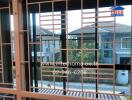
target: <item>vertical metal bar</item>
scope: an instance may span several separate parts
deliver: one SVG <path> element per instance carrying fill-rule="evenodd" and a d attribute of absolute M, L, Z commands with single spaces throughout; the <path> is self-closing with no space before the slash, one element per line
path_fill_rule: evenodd
<path fill-rule="evenodd" d="M 11 59 L 12 71 L 12 81 L 14 86 L 14 73 L 13 70 L 14 72 L 13 65 L 13 50 L 12 43 L 13 45 L 12 37 L 11 26 L 10 24 L 10 36 L 11 48 Z M 11 4 L 9 2 L 9 19 L 11 25 L 11 5 Z"/>
<path fill-rule="evenodd" d="M 8 43 L 10 44 L 10 22 L 9 18 L 10 20 L 9 9 L 3 9 L 1 12 L 1 25 L 2 23 L 1 30 L 1 34 L 2 32 L 1 36 L 1 40 L 2 42 L 1 41 L 2 53 L 2 57 L 3 69 L 4 75 L 3 73 L 4 81 L 4 82 L 11 83 L 12 83 L 12 73 L 11 58 L 11 47 L 12 46 L 8 45 L 5 44 Z"/>
<path fill-rule="evenodd" d="M 81 44 L 81 52 L 80 50 L 81 54 L 81 70 L 83 70 L 83 61 L 84 61 L 82 56 L 84 51 L 83 50 L 83 41 L 84 43 L 83 39 L 84 39 L 83 35 L 83 31 L 81 31 L 81 42 L 80 40 Z M 81 28 L 83 28 L 83 2 L 84 4 L 83 0 L 81 0 Z M 81 74 L 81 82 L 82 90 L 81 88 L 82 94 L 83 97 L 83 85 L 84 77 L 82 76 L 84 76 L 82 72 Z M 80 37 L 79 36 L 79 38 L 80 38 Z"/>
<path fill-rule="evenodd" d="M 33 62 L 34 70 L 34 75 L 35 87 L 38 87 L 37 72 L 37 52 L 36 48 L 37 46 L 36 45 L 38 44 L 34 44 L 33 46 L 34 58 L 34 64 Z M 36 14 L 34 13 L 32 14 L 33 28 L 33 42 L 36 43 Z M 35 88 L 35 92 L 37 92 L 39 90 Z"/>
<path fill-rule="evenodd" d="M 131 57 L 130 70 L 130 100 L 132 100 L 132 79 L 131 81 L 132 75 L 132 44 L 131 47 Z M 132 34 L 131 35 L 131 44 L 132 42 Z M 130 31 L 132 32 L 132 30 Z"/>
<path fill-rule="evenodd" d="M 32 59 L 33 61 L 32 56 L 33 56 L 32 53 L 32 45 L 30 45 L 31 39 L 32 38 L 31 34 L 32 36 L 31 31 L 31 20 L 30 15 L 32 14 L 29 9 L 29 16 L 28 14 L 29 18 L 29 21 L 28 19 L 29 23 L 28 22 L 29 30 L 29 57 L 30 61 L 29 59 L 30 63 L 30 67 L 29 65 L 30 69 L 29 72 L 30 70 L 30 87 L 31 85 L 30 90 L 33 91 L 33 89 L 31 88 L 33 85 L 33 63 Z"/>
<path fill-rule="evenodd" d="M 30 69 L 31 71 L 30 65 L 31 67 L 30 60 L 30 25 L 29 27 L 30 22 L 30 18 L 28 8 L 28 0 L 26 0 L 26 11 L 27 25 L 26 26 L 28 31 L 27 34 L 27 41 L 28 55 L 28 59 L 27 57 L 28 61 L 28 69 L 27 67 L 28 75 L 28 79 L 27 77 L 29 84 L 27 84 L 28 86 L 27 87 L 29 91 L 31 91 L 31 87 L 30 86 L 32 83 L 31 78 L 31 74 Z"/>
<path fill-rule="evenodd" d="M 112 43 L 114 43 L 113 47 L 114 45 L 113 50 L 113 75 L 114 73 L 113 78 L 113 92 L 115 95 L 115 72 L 117 71 L 115 71 L 116 57 L 116 17 L 114 17 L 114 42 Z M 116 6 L 116 0 L 114 0 L 114 6 Z"/>
<path fill-rule="evenodd" d="M 131 96 L 130 94 L 130 100 L 132 100 L 132 78 L 131 80 L 132 76 L 132 44 L 131 46 L 131 59 L 130 68 L 131 66 L 130 70 L 131 68 L 130 73 L 130 92 Z M 131 45 L 132 43 L 132 33 L 131 35 Z M 132 27 L 131 29 L 131 34 L 132 32 Z M 129 16 L 132 16 L 132 12 L 131 15 Z M 132 9 L 132 4 L 131 7 Z M 131 24 L 132 26 L 132 23 Z"/>
<path fill-rule="evenodd" d="M 54 20 L 54 2 L 52 2 L 52 25 L 53 33 L 52 38 L 53 36 L 52 40 L 54 45 L 53 49 L 55 49 L 55 33 L 54 26 L 55 28 L 54 23 L 55 23 Z M 55 62 L 55 50 L 53 50 L 53 62 Z M 54 90 L 55 88 L 55 78 L 56 80 L 55 73 L 53 77 L 54 85 Z M 54 68 L 54 72 L 55 70 L 55 63 L 53 64 Z"/>
<path fill-rule="evenodd" d="M 27 62 L 24 63 L 25 67 L 25 77 L 26 75 L 25 80 L 26 91 L 29 91 L 29 73 L 28 66 L 29 68 L 28 64 L 28 52 L 27 52 L 29 48 L 28 47 L 28 37 L 27 39 L 28 35 L 28 31 L 27 28 L 28 30 L 27 23 L 28 19 L 27 18 L 27 10 L 26 6 L 27 8 L 26 4 L 26 0 L 24 0 L 23 3 L 23 29 L 25 30 L 23 34 L 24 34 L 24 61 L 27 61 Z"/>
<path fill-rule="evenodd" d="M 68 49 L 68 33 L 69 32 L 68 29 L 68 0 L 66 0 L 66 49 Z M 69 73 L 68 72 L 67 75 L 67 82 L 66 80 L 67 84 L 66 84 L 68 87 L 66 87 L 66 90 L 69 90 L 69 76 L 68 77 Z M 67 71 L 69 72 L 69 67 L 68 63 L 69 59 L 68 61 L 68 56 L 69 52 L 68 54 L 69 50 L 67 50 L 67 54 L 66 52 L 67 56 L 66 54 L 67 58 Z"/>
<path fill-rule="evenodd" d="M 2 42 L 2 34 L 0 34 L 0 48 L 1 50 L 0 51 L 1 55 L 0 53 L 1 58 L 0 61 L 1 67 L 2 73 L 1 71 L 2 76 L 1 78 L 3 83 L 4 82 L 4 78 L 3 65 L 3 59 L 2 61 L 3 55 Z M 2 25 L 1 20 L 1 9 L 0 12 L 0 33 L 2 33 L 1 26 Z"/>
<path fill-rule="evenodd" d="M 42 52 L 43 48 L 41 47 L 43 46 L 42 43 L 42 39 L 41 26 L 41 4 L 40 3 L 38 4 L 39 8 L 39 31 L 40 29 L 39 33 L 40 41 L 39 40 L 40 44 L 40 59 L 41 73 L 41 88 L 43 88 L 43 74 L 42 76 L 43 72 L 42 71 L 43 67 L 41 65 L 42 61 L 43 63 Z"/>
<path fill-rule="evenodd" d="M 98 49 L 98 16 L 99 4 L 99 0 L 97 0 L 96 3 L 97 5 L 95 9 L 95 49 Z M 99 81 L 98 74 L 98 65 L 96 65 L 97 69 L 96 70 L 96 98 L 98 98 L 98 79 Z M 95 51 L 95 62 L 98 63 L 98 51 L 99 50 Z"/>
<path fill-rule="evenodd" d="M 29 12 L 27 8 L 28 13 L 27 16 L 28 20 L 28 24 L 27 24 L 29 32 L 28 35 L 28 54 L 29 52 L 28 57 L 28 63 L 29 67 L 28 65 L 29 69 L 28 68 L 29 72 L 29 90 L 32 91 L 34 90 L 31 88 L 33 85 L 33 69 L 32 65 L 33 67 L 32 56 L 32 50 L 31 46 L 33 45 L 30 45 L 31 39 L 31 20 L 30 16 L 31 14 L 29 9 Z"/>
<path fill-rule="evenodd" d="M 64 23 L 66 23 L 66 15 L 65 17 L 66 13 L 65 11 L 61 11 L 61 39 L 62 43 L 61 42 L 61 47 L 62 49 L 66 49 L 66 44 L 67 46 L 66 41 L 66 24 Z M 67 51 L 66 50 L 62 50 L 62 62 L 67 62 Z M 66 77 L 63 77 L 63 90 L 64 88 L 63 94 L 66 95 Z M 66 68 L 63 68 L 64 71 L 66 71 Z M 66 74 L 63 74 L 63 76 L 66 76 Z M 65 19 L 65 20 L 62 20 L 63 19 Z"/>

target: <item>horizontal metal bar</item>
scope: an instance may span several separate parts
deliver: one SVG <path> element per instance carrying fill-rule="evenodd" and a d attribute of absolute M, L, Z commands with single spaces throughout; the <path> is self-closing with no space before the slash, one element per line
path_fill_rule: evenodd
<path fill-rule="evenodd" d="M 82 14 L 85 14 L 83 15 L 88 14 L 95 14 L 97 12 L 94 11 L 92 12 L 82 12 Z"/>
<path fill-rule="evenodd" d="M 96 23 L 112 23 L 113 22 L 114 23 L 116 21 L 112 20 L 110 21 L 99 21 Z"/>
<path fill-rule="evenodd" d="M 113 25 L 110 26 L 99 26 L 96 28 L 108 28 L 113 27 L 113 31 L 115 26 Z"/>
<path fill-rule="evenodd" d="M 100 18 L 110 18 L 108 17 L 115 18 L 112 16 L 96 16 L 98 17 L 94 16 L 96 17 L 84 17 L 81 19 L 87 19 Z"/>
<path fill-rule="evenodd" d="M 77 63 L 79 62 L 72 62 L 70 63 L 69 61 L 70 64 L 67 65 L 69 69 L 70 68 L 82 68 L 83 65 L 84 69 L 96 69 L 97 65 L 98 67 L 98 69 L 101 70 L 113 70 L 111 71 L 118 70 L 130 70 L 131 68 L 131 66 L 129 65 L 115 64 L 116 65 L 112 64 L 107 64 L 109 65 L 105 64 L 96 64 L 96 63 L 91 65 L 81 64 L 80 62 L 78 65 L 74 66 L 75 65 L 71 63 Z M 62 67 L 67 68 L 62 65 L 63 64 L 57 65 L 52 65 L 54 64 L 51 65 L 45 65 L 47 64 L 44 65 L 44 64 L 40 67 L 44 66 L 43 67 L 45 66 L 46 67 L 50 66 L 49 67 L 49 68 L 52 67 L 53 67 L 53 68 L 57 66 L 61 68 L 64 68 Z M 40 64 L 40 62 L 36 62 L 39 64 Z M 115 67 L 114 68 L 114 66 L 115 66 Z"/>
<path fill-rule="evenodd" d="M 106 93 L 99 92 L 101 91 L 95 92 L 97 91 L 93 92 L 95 91 L 87 91 L 89 92 L 83 91 L 77 91 L 78 92 L 84 93 L 88 93 L 101 94 L 111 95 L 116 96 L 131 96 L 128 94 L 123 95 L 125 94 L 121 94 L 117 93 L 119 94 L 115 93 L 115 95 L 113 92 L 109 93 L 105 92 Z M 75 91 L 77 90 L 67 90 L 68 93 L 68 91 L 73 92 L 77 92 Z M 97 100 L 97 99 L 96 98 L 96 100 Z"/>
<path fill-rule="evenodd" d="M 35 98 L 42 99 L 40 98 L 45 99 L 53 99 L 57 97 L 57 100 L 63 100 L 61 99 L 66 100 L 70 100 L 68 99 L 72 100 L 70 99 L 75 100 L 90 100 L 90 99 L 85 98 L 87 99 L 83 98 L 77 97 L 61 96 L 48 94 L 40 94 L 31 92 L 21 91 L 11 89 L 5 88 L 0 88 L 0 93 L 5 93 L 17 95 L 18 94 L 22 96 L 23 97 Z M 128 94 L 124 94 L 112 93 L 114 92 L 110 93 L 105 92 L 107 93 L 101 93 L 100 91 L 98 92 L 93 92 L 91 90 L 90 93 L 102 94 L 106 94 L 116 96 L 132 96 Z M 68 91 L 73 91 L 74 93 L 74 90 L 65 90 Z M 89 93 L 89 92 L 85 92 L 87 93 Z M 35 87 L 38 88 L 40 87 Z M 81 91 L 76 91 L 79 92 Z M 85 91 L 82 92 L 84 93 Z M 92 100 L 93 100 L 95 99 L 91 99 Z M 63 99 L 64 98 L 66 99 Z"/>
<path fill-rule="evenodd" d="M 105 77 L 105 75 L 109 76 L 113 76 L 113 74 L 107 73 L 101 73 L 89 72 L 85 72 L 84 70 L 84 73 L 82 72 L 83 75 L 104 75 Z M 53 71 L 42 70 L 42 72 L 49 72 L 54 73 L 54 69 Z M 99 71 L 99 70 L 98 69 L 98 71 Z M 45 75 L 46 75 L 46 74 L 45 73 Z"/>
<path fill-rule="evenodd" d="M 73 34 L 75 33 L 70 33 L 69 35 L 68 33 L 68 37 L 70 35 L 74 36 L 79 35 L 81 35 L 81 33 L 79 34 L 77 33 Z M 89 35 L 87 36 L 91 35 L 95 35 L 95 33 L 91 33 L 85 34 L 85 33 L 82 35 Z"/>
<path fill-rule="evenodd" d="M 46 22 L 47 21 L 54 21 L 52 20 L 57 21 L 68 20 L 66 19 L 49 19 L 45 20 L 47 19 L 43 20 L 41 19 L 40 21 Z"/>
<path fill-rule="evenodd" d="M 29 61 L 22 61 L 20 62 L 24 64 L 25 63 L 29 63 Z"/>
<path fill-rule="evenodd" d="M 29 88 L 36 89 L 50 89 L 51 88 L 42 87 L 36 87 L 32 86 Z M 52 87 L 51 90 L 57 90 L 66 91 L 63 89 L 54 89 L 56 88 L 52 89 Z"/>
<path fill-rule="evenodd" d="M 82 14 L 85 14 L 83 15 L 88 14 L 93 14 L 100 13 L 104 13 L 111 12 L 111 10 L 107 11 L 101 11 L 95 12 L 97 11 L 89 12 L 84 12 L 83 10 Z"/>
<path fill-rule="evenodd" d="M 43 70 L 45 69 L 41 70 L 41 72 L 45 72 L 52 73 L 53 75 L 54 71 L 53 69 L 53 71 Z M 45 75 L 46 75 L 46 74 L 45 73 Z"/>
<path fill-rule="evenodd" d="M 42 43 L 38 42 L 31 42 L 27 44 L 34 45 L 40 45 Z"/>
<path fill-rule="evenodd" d="M 52 26 L 55 25 L 53 26 L 57 25 L 55 26 L 62 25 L 66 25 L 68 23 L 63 24 L 65 23 L 61 24 L 39 24 L 42 26 Z"/>
<path fill-rule="evenodd" d="M 99 21 L 101 22 L 97 22 L 97 23 L 112 23 L 113 22 L 114 24 L 114 21 Z M 82 23 L 83 24 L 91 24 L 91 23 L 95 24 L 96 22 L 88 22 L 84 22 L 84 19 Z"/>
<path fill-rule="evenodd" d="M 57 69 L 64 69 L 62 68 L 68 69 L 67 65 L 66 67 L 53 66 L 41 66 L 41 69 L 44 70 L 46 68 L 52 68 L 56 70 Z"/>
<path fill-rule="evenodd" d="M 114 66 L 116 64 L 101 64 L 101 63 L 98 65 L 105 66 Z"/>
<path fill-rule="evenodd" d="M 14 96 L 10 96 L 0 95 L 0 97 L 9 98 L 15 99 L 14 98 L 16 97 Z"/>
<path fill-rule="evenodd" d="M 110 71 L 114 71 L 115 69 L 106 68 L 108 69 L 104 68 L 99 68 L 98 70 Z"/>
<path fill-rule="evenodd" d="M 63 76 L 59 75 L 50 75 L 42 74 L 42 77 L 46 77 L 44 76 L 51 77 L 62 77 L 63 79 L 63 77 L 67 78 L 69 76 L 65 76 L 61 75 Z"/>
<path fill-rule="evenodd" d="M 115 26 L 96 26 L 98 27 L 92 26 L 83 26 L 82 29 L 95 28 L 108 28 L 113 27 L 113 31 Z M 83 33 L 83 30 L 82 31 Z M 106 31 L 106 33 L 107 33 L 107 32 Z"/>
<path fill-rule="evenodd" d="M 29 32 L 29 30 L 20 30 L 20 32 Z"/>
<path fill-rule="evenodd" d="M 19 93 L 21 93 L 17 91 L 19 90 L 16 90 L 8 88 L 0 88 L 0 93 L 4 93 L 17 95 Z"/>
<path fill-rule="evenodd" d="M 54 36 L 58 36 L 58 37 L 62 35 L 58 34 L 55 34 L 53 33 L 52 35 L 48 34 L 41 34 L 42 38 L 44 36 L 49 36 L 53 37 Z M 40 37 L 40 35 L 35 35 L 38 37 Z M 47 41 L 48 41 L 48 40 L 47 39 Z M 49 39 L 49 41 L 50 41 L 50 40 Z"/>
<path fill-rule="evenodd" d="M 0 7 L 0 10 L 9 9 L 9 7 Z"/>
<path fill-rule="evenodd" d="M 69 49 L 71 48 L 64 49 L 60 49 L 54 48 L 54 50 L 65 50 L 78 51 L 82 51 L 80 50 L 85 51 L 93 51 L 94 52 L 100 50 L 98 49 Z"/>
<path fill-rule="evenodd" d="M 61 68 L 59 69 L 68 68 L 66 67 L 61 67 L 53 66 L 55 67 L 49 66 L 41 66 L 41 68 L 53 68 L 57 69 Z"/>
<path fill-rule="evenodd" d="M 110 10 L 106 11 L 99 11 L 95 13 L 107 13 L 112 11 Z"/>
<path fill-rule="evenodd" d="M 102 78 L 90 77 L 83 77 L 83 79 L 92 79 L 105 80 L 113 80 L 113 78 Z"/>
<path fill-rule="evenodd" d="M 91 99 L 78 97 L 64 96 L 60 95 L 62 96 L 58 95 L 60 96 L 56 95 L 48 94 L 38 94 L 30 92 L 29 91 L 27 95 L 27 92 L 23 91 L 20 93 L 22 97 L 36 98 L 37 99 L 38 98 L 39 99 L 43 98 L 41 99 L 55 100 L 53 99 L 60 100 L 97 100 L 95 99 Z"/>
<path fill-rule="evenodd" d="M 105 77 L 105 75 L 109 76 L 113 76 L 113 74 L 105 73 L 101 73 L 89 72 L 84 72 L 83 76 L 84 75 L 104 75 Z"/>
<path fill-rule="evenodd" d="M 54 14 L 54 13 L 50 15 L 40 15 L 40 17 L 47 17 L 60 16 L 67 16 L 69 14 Z"/>
<path fill-rule="evenodd" d="M 0 43 L 0 45 L 11 45 L 13 43 Z"/>
<path fill-rule="evenodd" d="M 54 30 L 63 30 L 61 29 L 65 30 L 64 29 L 66 30 L 68 28 L 48 28 L 46 29 L 51 31 Z M 39 25 L 42 26 L 44 25 Z"/>
<path fill-rule="evenodd" d="M 49 1 L 37 2 L 32 2 L 26 3 L 29 5 L 40 4 L 45 3 L 49 3 L 56 2 L 67 1 L 65 0 L 52 0 L 54 1 Z"/>
<path fill-rule="evenodd" d="M 12 83 L 4 83 L 0 82 L 0 85 L 15 85 Z"/>
<path fill-rule="evenodd" d="M 84 22 L 84 19 L 82 23 L 83 25 L 86 24 L 95 24 L 95 22 Z"/>

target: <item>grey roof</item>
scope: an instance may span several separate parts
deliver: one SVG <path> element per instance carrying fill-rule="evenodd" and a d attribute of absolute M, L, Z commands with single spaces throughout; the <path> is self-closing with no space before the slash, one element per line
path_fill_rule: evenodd
<path fill-rule="evenodd" d="M 38 26 L 36 26 L 36 34 L 39 34 L 41 30 L 42 34 L 47 35 L 52 35 L 54 33 L 52 32 L 47 29 L 45 29 L 41 27 L 41 28 Z"/>
<path fill-rule="evenodd" d="M 52 32 L 47 29 L 45 29 L 41 27 L 41 28 L 38 26 L 36 26 L 36 34 L 39 35 L 40 33 L 40 29 L 43 35 L 53 35 L 53 32 Z M 14 34 L 11 35 L 14 37 Z M 11 32 L 14 33 L 14 31 Z"/>
<path fill-rule="evenodd" d="M 114 29 L 113 25 L 114 27 L 114 23 L 110 22 L 106 23 L 107 22 L 103 23 L 105 22 L 101 22 L 97 25 L 99 26 L 98 31 L 100 33 L 113 33 Z M 73 31 L 68 34 L 73 34 L 88 33 L 95 33 L 95 24 L 93 24 L 91 25 L 86 26 L 83 28 L 81 28 Z M 122 24 L 120 24 L 116 23 L 115 26 L 115 32 L 118 33 L 125 33 L 123 32 L 127 33 L 130 33 L 131 31 L 131 26 L 126 25 Z"/>

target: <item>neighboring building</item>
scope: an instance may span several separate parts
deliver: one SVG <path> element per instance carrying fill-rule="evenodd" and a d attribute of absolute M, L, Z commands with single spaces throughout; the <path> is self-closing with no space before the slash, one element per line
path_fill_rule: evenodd
<path fill-rule="evenodd" d="M 44 58 L 41 59 L 45 62 L 48 62 L 53 61 L 53 55 L 55 59 L 57 54 L 58 56 L 59 50 L 53 50 L 55 49 L 59 49 L 61 44 L 60 43 L 60 35 L 56 34 L 52 34 L 54 33 L 46 29 L 40 28 L 37 26 L 36 27 L 36 43 L 40 43 L 40 33 L 41 31 L 42 41 L 42 46 L 39 45 L 41 44 L 30 44 L 30 48 L 33 50 L 31 50 L 32 54 L 32 62 L 34 58 L 34 46 L 35 46 L 37 53 L 37 61 L 40 61 L 40 56 Z M 14 42 L 13 43 L 12 45 L 13 49 L 13 54 L 14 52 L 13 58 L 15 61 L 15 49 Z M 31 37 L 31 43 L 33 43 L 33 37 Z M 31 30 L 31 34 L 33 34 L 32 29 Z M 13 39 L 12 40 L 14 41 L 14 36 L 12 36 Z M 55 36 L 53 39 L 53 35 Z"/>
<path fill-rule="evenodd" d="M 130 63 L 131 49 L 130 50 L 131 46 L 131 26 L 129 26 L 121 24 L 116 23 L 115 27 L 116 39 L 115 38 L 116 42 L 117 43 L 112 43 L 114 42 L 114 37 L 113 39 L 114 35 L 114 23 L 102 23 L 102 22 L 97 25 L 101 28 L 98 28 L 99 38 L 99 48 L 101 53 L 100 53 L 102 57 L 101 58 L 100 63 L 107 63 L 112 64 L 114 59 L 113 58 L 113 53 L 114 47 L 113 49 L 114 44 L 116 44 L 115 52 L 114 56 L 115 54 L 116 60 L 116 64 L 124 63 L 126 64 Z M 85 26 L 85 28 L 81 28 L 71 32 L 71 33 L 68 34 L 72 36 L 75 35 L 78 37 L 78 47 L 79 49 L 81 44 L 80 37 L 81 39 L 80 35 L 82 32 L 84 36 L 83 37 L 83 43 L 86 43 L 94 46 L 92 46 L 93 50 L 95 47 L 95 38 L 96 40 L 95 31 L 96 31 L 94 27 L 96 25 L 92 25 L 90 26 Z"/>
<path fill-rule="evenodd" d="M 37 47 L 37 59 L 40 60 L 40 55 L 42 55 L 43 58 L 41 59 L 45 62 L 49 62 L 54 60 L 52 59 L 55 58 L 56 54 L 60 51 L 58 50 L 58 51 L 54 49 L 58 49 L 60 48 L 60 35 L 54 33 L 46 29 L 41 28 L 41 31 L 40 29 L 39 27 L 36 27 L 36 31 L 37 35 L 36 40 L 37 38 L 36 42 L 40 42 L 40 32 L 41 32 L 42 38 L 42 49 L 41 51 L 39 44 Z M 53 39 L 53 34 L 55 36 Z M 42 53 L 42 54 L 40 54 L 40 50 Z M 33 55 L 34 55 L 33 51 L 32 54 Z"/>
<path fill-rule="evenodd" d="M 40 59 L 40 55 L 42 55 L 43 58 L 42 58 L 44 62 L 48 62 L 53 61 L 53 57 L 55 60 L 56 61 L 61 61 L 61 51 L 60 53 L 61 44 L 60 35 L 58 34 L 56 34 L 46 29 L 41 28 L 42 36 L 42 54 L 40 54 L 40 46 L 38 43 L 36 46 L 37 54 L 37 58 L 38 62 Z M 116 23 L 115 32 L 116 30 L 116 43 L 115 54 L 114 54 L 116 58 L 116 64 L 125 63 L 130 63 L 131 47 L 131 26 L 129 26 L 121 24 Z M 104 27 L 102 26 L 106 26 L 103 28 L 98 28 L 99 38 L 99 46 L 100 54 L 99 63 L 101 63 L 112 64 L 114 59 L 113 58 L 113 51 L 114 31 L 114 27 L 112 27 L 110 26 L 113 26 L 113 23 L 99 23 L 99 26 Z M 76 30 L 69 33 L 69 37 L 68 38 L 70 43 L 70 39 L 71 41 L 71 43 L 75 43 L 77 49 L 81 47 L 81 33 L 83 33 L 83 44 L 87 44 L 89 45 L 87 46 L 84 45 L 83 48 L 95 49 L 95 31 L 96 31 L 94 27 L 93 27 L 95 25 L 91 25 L 90 27 L 92 27 L 94 28 L 85 28 L 88 27 L 90 26 L 87 26 L 86 27 L 82 29 L 81 28 Z M 36 42 L 40 42 L 40 29 L 37 25 L 36 30 Z M 32 48 L 32 55 L 34 58 L 34 53 Z M 69 43 L 68 45 L 69 46 L 70 44 L 72 48 L 73 46 L 73 45 Z M 55 38 L 52 37 L 54 34 Z M 13 43 L 13 47 L 14 48 L 14 45 Z M 33 40 L 32 38 L 31 41 Z M 109 25 L 110 27 L 108 27 Z M 13 49 L 13 51 L 15 50 Z"/>

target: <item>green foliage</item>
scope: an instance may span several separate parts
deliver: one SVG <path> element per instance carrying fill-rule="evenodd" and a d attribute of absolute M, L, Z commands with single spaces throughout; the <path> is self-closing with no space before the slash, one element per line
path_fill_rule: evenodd
<path fill-rule="evenodd" d="M 68 59 L 69 61 L 67 62 L 81 62 L 82 59 L 83 63 L 95 63 L 96 55 L 96 51 L 94 50 L 82 50 L 82 53 L 81 50 L 73 50 L 75 49 L 81 48 L 84 49 L 95 49 L 95 45 L 94 41 L 92 42 L 87 42 L 85 41 L 82 45 L 81 43 L 79 48 L 79 46 L 78 41 L 73 41 L 69 40 L 68 48 L 70 49 L 74 49 L 72 50 L 69 50 L 68 53 Z M 99 53 L 98 54 L 99 58 L 99 62 L 102 63 L 103 63 L 103 50 L 101 49 L 99 49 Z M 76 78 L 82 77 L 79 75 L 73 75 L 72 73 L 70 80 L 71 78 L 71 81 L 75 82 Z M 61 82 L 64 80 L 61 78 L 57 77 L 56 76 L 55 81 Z M 52 81 L 53 79 L 54 78 L 50 78 L 46 76 L 45 75 L 45 80 Z M 53 73 L 49 72 L 51 73 L 47 72 L 43 72 L 43 74 L 49 75 L 53 75 Z M 54 71 L 52 67 L 52 69 L 50 68 L 46 68 L 43 70 L 50 71 Z M 61 59 L 62 58 L 58 57 L 56 58 L 56 62 L 61 61 Z M 60 69 L 55 69 L 56 72 L 56 70 L 59 71 L 63 71 L 63 69 L 62 69 L 58 68 Z M 62 75 L 61 73 L 59 73 L 55 75 L 59 76 L 63 76 Z M 79 80 L 78 78 L 77 81 Z"/>
<path fill-rule="evenodd" d="M 43 75 L 44 75 L 44 80 L 46 80 L 46 81 L 53 81 L 54 80 L 53 77 L 50 77 L 45 75 L 54 75 L 55 74 L 56 76 L 62 76 L 62 74 L 60 73 L 59 72 L 62 72 L 63 70 L 62 68 L 55 68 L 55 71 L 54 68 L 43 68 L 43 70 L 44 72 L 42 72 Z M 63 80 L 62 78 L 57 77 L 55 78 L 55 81 L 57 81 L 57 82 L 62 82 Z M 41 73 L 39 69 L 39 71 L 38 74 Z M 40 77 L 41 75 L 37 78 L 40 79 Z M 58 73 L 57 72 L 58 72 Z"/>
<path fill-rule="evenodd" d="M 126 99 L 129 100 L 131 99 L 130 96 L 127 96 Z"/>
<path fill-rule="evenodd" d="M 71 50 L 70 52 L 69 50 L 68 56 L 69 62 L 81 62 L 81 56 L 84 63 L 94 63 L 96 58 L 95 54 L 96 56 L 96 51 L 92 50 L 83 50 L 82 52 L 78 50 L 79 51 L 75 50 Z M 90 43 L 92 42 L 88 43 L 85 42 L 82 44 L 82 50 L 83 49 L 95 49 L 95 43 L 94 42 Z M 73 42 L 68 44 L 70 44 L 69 47 L 71 49 L 76 49 L 77 47 L 77 45 L 76 47 L 77 43 L 74 41 L 75 42 L 70 41 L 68 42 Z M 103 52 L 100 48 L 99 53 L 99 62 L 102 63 L 103 63 Z M 81 48 L 81 47 L 78 47 L 79 48 Z"/>
<path fill-rule="evenodd" d="M 72 50 L 73 51 L 69 51 L 68 54 L 68 58 L 69 62 L 81 62 L 81 58 L 80 51 L 76 51 Z"/>

